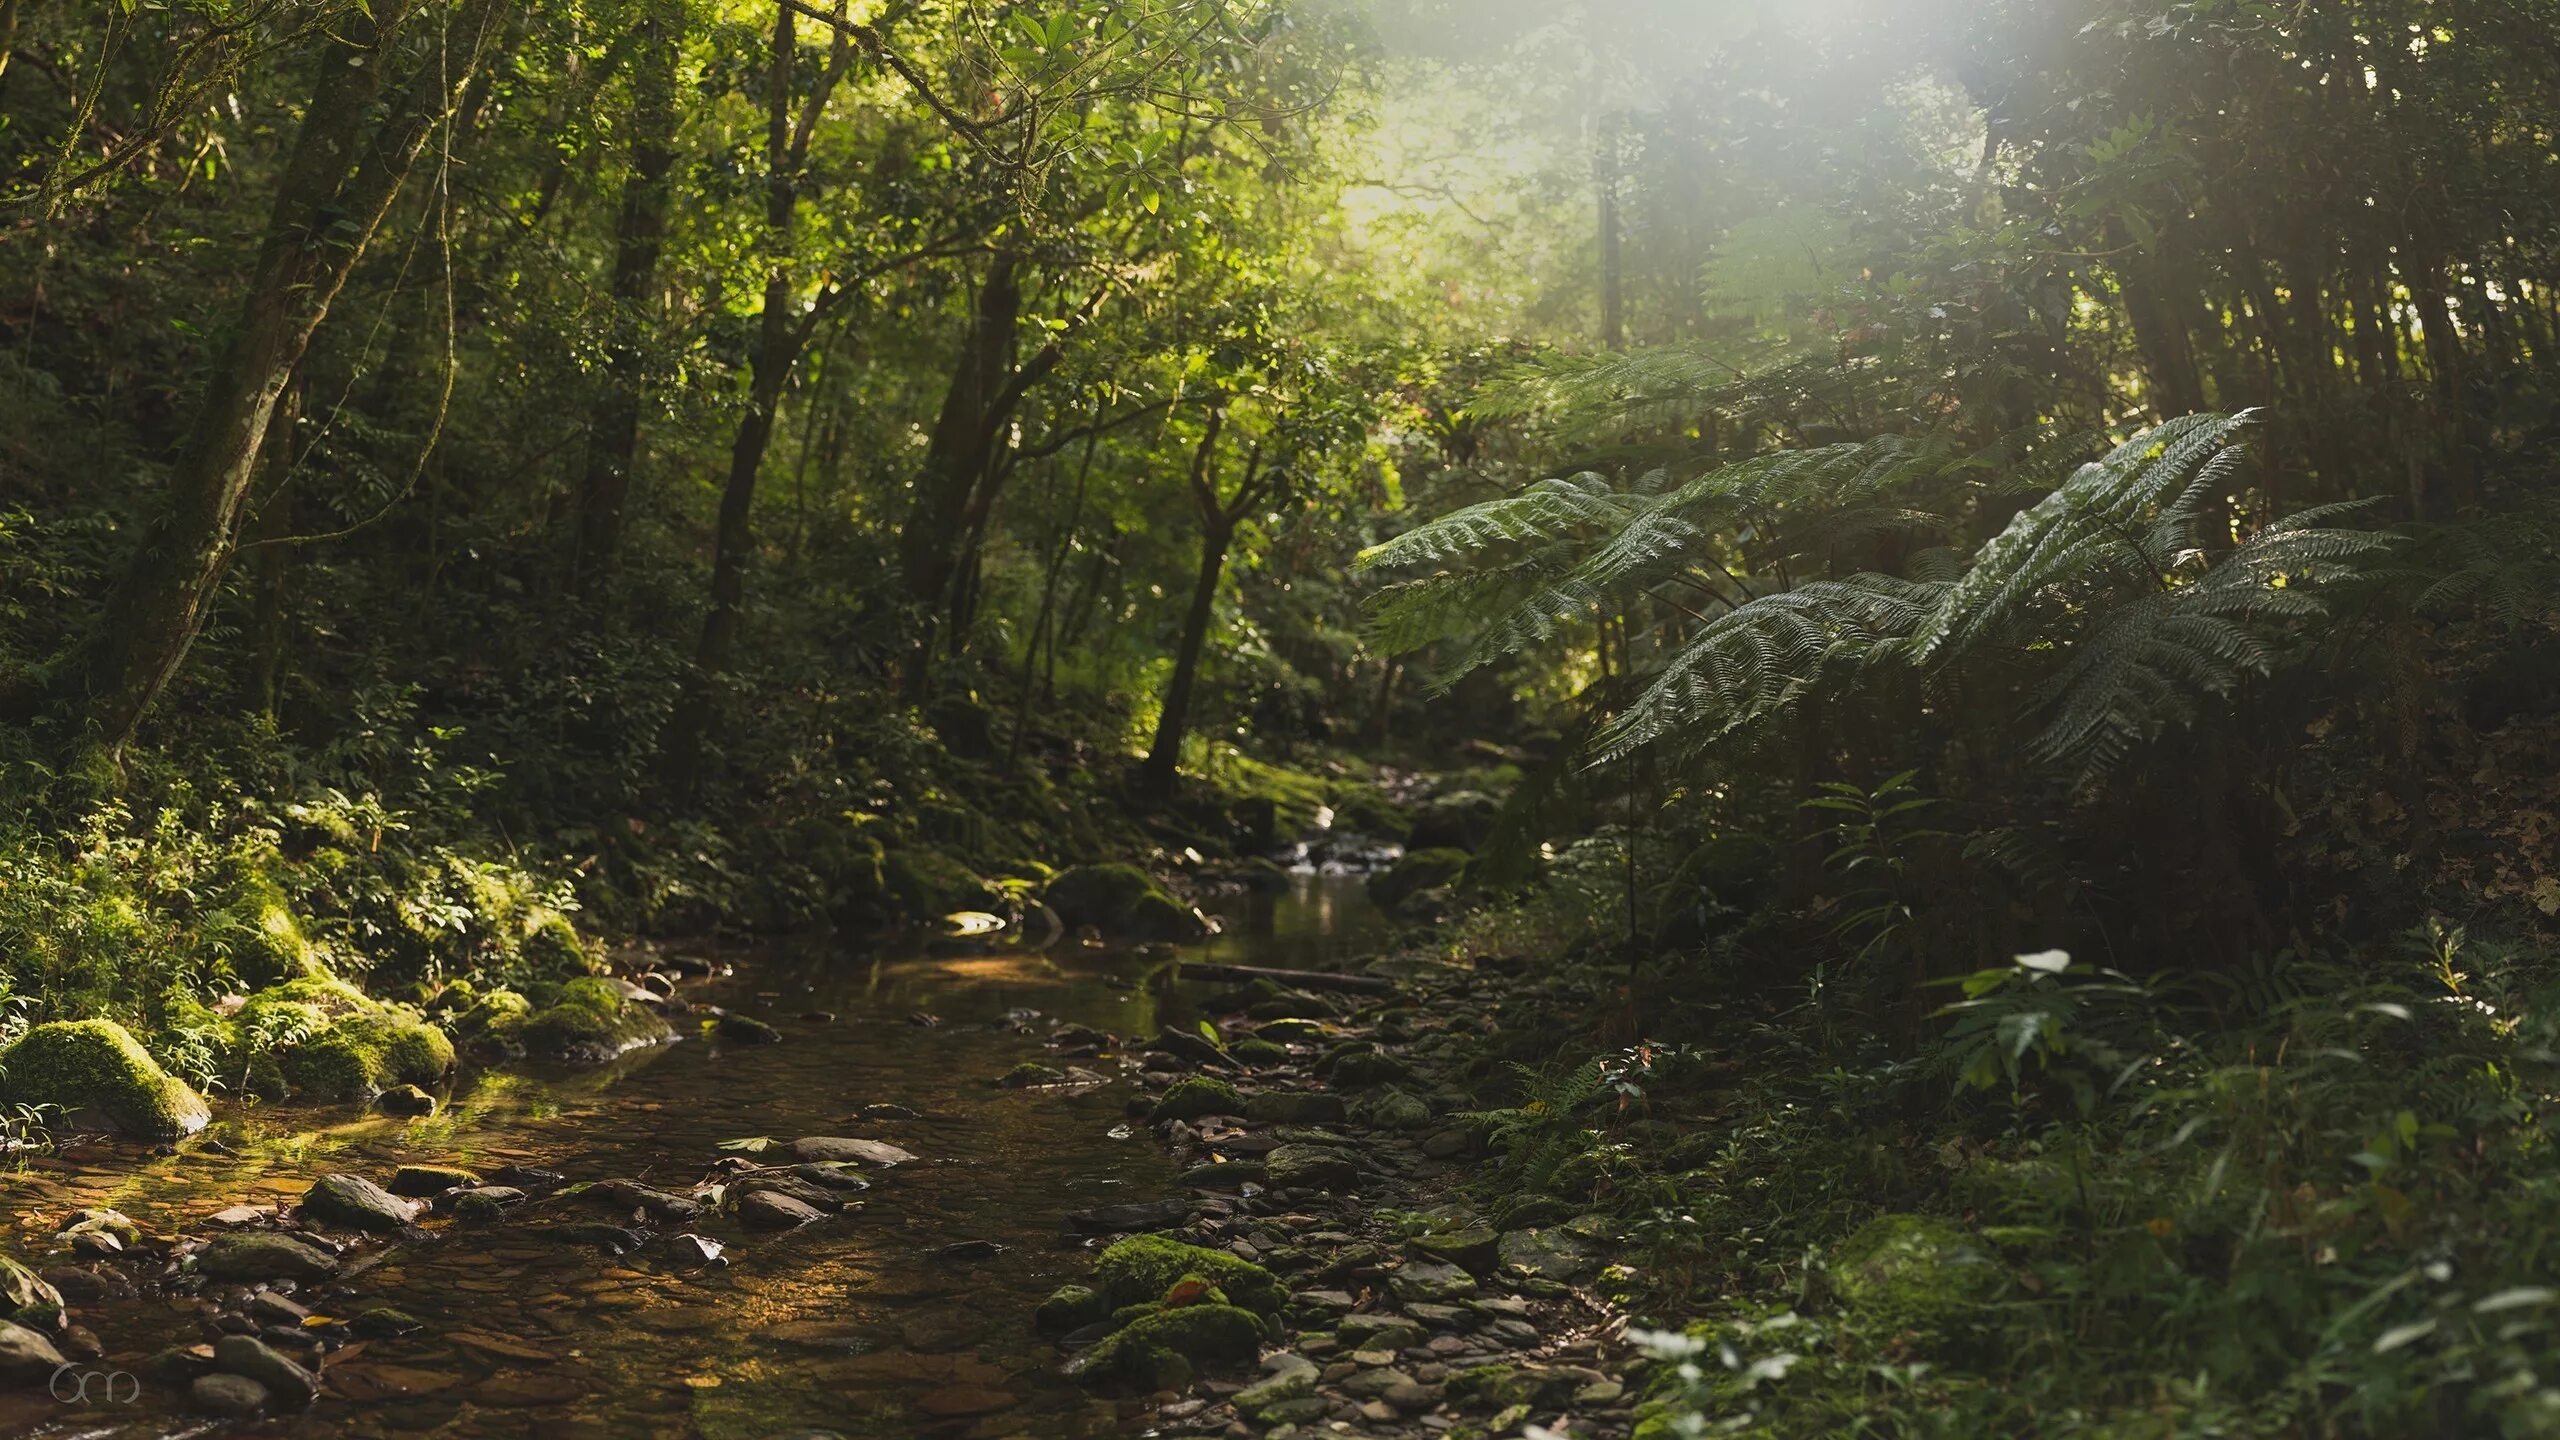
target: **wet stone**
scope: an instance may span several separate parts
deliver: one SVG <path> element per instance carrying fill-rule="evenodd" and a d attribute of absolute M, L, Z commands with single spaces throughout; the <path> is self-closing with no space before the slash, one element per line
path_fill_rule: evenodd
<path fill-rule="evenodd" d="M 791 1229 L 824 1219 L 824 1212 L 790 1195 L 774 1189 L 752 1191 L 739 1199 L 736 1207 L 740 1222 L 753 1229 L 770 1230 Z"/>
<path fill-rule="evenodd" d="M 461 1167 L 424 1164 L 411 1164 L 399 1167 L 387 1188 L 395 1196 L 419 1198 L 437 1195 L 449 1190 L 475 1187 L 481 1183 L 479 1175 Z"/>
<path fill-rule="evenodd" d="M 413 1202 L 397 1197 L 368 1179 L 344 1174 L 331 1174 L 314 1183 L 300 1200 L 300 1212 L 322 1223 L 378 1233 L 393 1233 L 415 1221 L 419 1207 Z"/>
<path fill-rule="evenodd" d="M 226 1373 L 213 1373 L 197 1377 L 189 1387 L 190 1399 L 195 1408 L 205 1413 L 225 1418 L 242 1418 L 256 1414 L 265 1408 L 270 1398 L 269 1389 L 257 1380 L 241 1375 Z"/>
<path fill-rule="evenodd" d="M 330 1255 L 302 1241 L 275 1233 L 237 1233 L 216 1238 L 197 1257 L 197 1270 L 211 1278 L 250 1281 L 275 1280 L 315 1281 L 335 1274 L 339 1263 Z"/>
<path fill-rule="evenodd" d="M 883 1168 L 914 1162 L 919 1157 L 903 1148 L 883 1142 L 857 1137 L 802 1137 L 791 1144 L 792 1153 L 800 1160 L 808 1162 L 846 1162 Z"/>
<path fill-rule="evenodd" d="M 215 1343 L 214 1362 L 218 1371 L 254 1380 L 281 1403 L 299 1407 L 309 1404 L 318 1394 L 318 1379 L 313 1373 L 264 1342 L 249 1336 L 225 1336 Z"/>

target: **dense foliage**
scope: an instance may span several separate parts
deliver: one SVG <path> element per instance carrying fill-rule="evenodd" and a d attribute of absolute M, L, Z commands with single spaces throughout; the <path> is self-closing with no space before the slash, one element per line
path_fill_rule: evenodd
<path fill-rule="evenodd" d="M 1551 969 L 1553 1004 L 1485 1045 L 1527 1065 L 1515 1104 L 1481 1117 L 1520 1196 L 1613 1211 L 1627 1240 L 1616 1300 L 1663 1328 L 1659 1428 L 1786 1434 L 2551 1434 L 2553 1006 L 2560 756 L 2560 9 L 2546 0 L 1937 0 L 1786 5 L 1680 0 L 578 0 L 195 0 L 155 6 L 0 0 L 0 1002 L 0 1023 L 114 1013 L 190 1081 L 225 1089 L 310 1038 L 241 995 L 341 977 L 431 1008 L 455 980 L 553 998 L 609 932 L 869 925 L 1012 903 L 1066 860 L 1253 852 L 1329 810 L 1350 826 L 1394 823 L 1360 758 L 1492 762 L 1416 816 L 1400 904 L 1456 955 Z"/>

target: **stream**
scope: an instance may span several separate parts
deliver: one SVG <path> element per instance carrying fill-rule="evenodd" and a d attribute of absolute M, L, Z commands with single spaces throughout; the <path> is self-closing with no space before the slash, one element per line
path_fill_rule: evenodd
<path fill-rule="evenodd" d="M 723 1266 L 679 1270 L 654 1247 L 619 1258 L 500 1224 L 471 1228 L 431 1221 L 434 1241 L 367 1247 L 380 1263 L 300 1296 L 324 1317 L 388 1304 L 424 1323 L 414 1335 L 354 1340 L 328 1358 L 324 1395 L 308 1412 L 222 1426 L 188 1412 L 182 1386 L 145 1373 L 146 1356 L 203 1339 L 213 1294 L 72 1301 L 73 1318 L 105 1343 L 84 1399 L 69 1382 L 0 1396 L 0 1434 L 48 1437 L 312 1434 L 363 1436 L 778 1437 L 816 1428 L 850 1437 L 933 1435 L 1068 1439 L 1132 1433 L 1144 1415 L 1068 1382 L 1028 1321 L 1040 1297 L 1083 1271 L 1087 1257 L 1059 1235 L 1066 1211 L 1164 1197 L 1175 1173 L 1144 1126 L 1127 1120 L 1117 1058 L 1064 1062 L 1042 1040 L 1062 1022 L 1143 1039 L 1161 1023 L 1188 1024 L 1202 987 L 1163 982 L 1164 951 L 1078 948 L 937 958 L 917 943 L 869 953 L 806 941 L 709 953 L 727 973 L 687 987 L 685 997 L 770 1019 L 784 1043 L 740 1048 L 681 1020 L 682 1041 L 634 1053 L 605 1068 L 566 1074 L 467 1072 L 437 1117 L 412 1121 L 344 1107 L 218 1103 L 214 1128 L 172 1154 L 89 1140 L 0 1175 L 0 1243 L 32 1266 L 60 1263 L 50 1233 L 79 1206 L 122 1210 L 151 1238 L 206 1233 L 208 1217 L 236 1204 L 285 1205 L 330 1171 L 386 1180 L 400 1163 L 541 1167 L 580 1181 L 627 1177 L 680 1192 L 705 1177 L 728 1141 L 841 1134 L 889 1141 L 921 1157 L 878 1176 L 859 1209 L 791 1232 L 749 1233 L 708 1217 L 696 1228 L 728 1245 Z M 1185 957 L 1295 968 L 1329 968 L 1383 925 L 1356 876 L 1295 875 L 1290 892 L 1212 901 L 1227 930 Z M 998 1089 L 994 1080 L 1023 1060 L 1085 1064 L 1115 1081 L 1084 1092 Z M 1003 1252 L 966 1259 L 933 1253 L 966 1242 L 994 1242 Z M 861 1119 L 865 1106 L 903 1106 L 914 1118 Z"/>

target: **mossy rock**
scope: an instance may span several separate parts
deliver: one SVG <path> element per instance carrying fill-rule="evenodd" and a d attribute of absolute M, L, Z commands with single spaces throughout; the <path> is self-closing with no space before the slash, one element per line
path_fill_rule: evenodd
<path fill-rule="evenodd" d="M 1965 1231 L 1943 1219 L 1913 1214 L 1886 1214 L 1871 1220 L 1835 1247 L 1828 1263 L 1834 1287 L 1847 1306 L 1889 1323 L 1924 1327 L 1952 1320 L 1993 1300 L 2004 1286 L 2005 1276 L 1990 1252 Z"/>
<path fill-rule="evenodd" d="M 235 977 L 254 991 L 296 980 L 326 977 L 327 969 L 324 953 L 308 936 L 283 891 L 258 859 L 245 856 L 234 863 L 230 901 L 204 917 L 199 942 L 227 960 Z"/>
<path fill-rule="evenodd" d="M 1480 849 L 1493 830 L 1502 807 L 1492 796 L 1473 790 L 1458 790 L 1423 803 L 1415 810 L 1404 841 L 1411 850 L 1455 849 L 1470 852 Z"/>
<path fill-rule="evenodd" d="M 1394 912 L 1423 891 L 1450 887 L 1460 879 L 1471 858 L 1466 851 L 1453 848 L 1434 848 L 1410 852 L 1386 869 L 1370 875 L 1366 888 L 1371 898 L 1382 908 Z"/>
<path fill-rule="evenodd" d="M 888 852 L 883 863 L 884 884 L 900 910 L 910 918 L 936 917 L 960 911 L 988 909 L 1002 902 L 1002 894 L 962 862 L 931 848 L 911 848 Z"/>
<path fill-rule="evenodd" d="M 1292 1056 L 1284 1046 L 1256 1037 L 1249 1037 L 1230 1045 L 1229 1052 L 1238 1062 L 1256 1069 L 1266 1069 L 1287 1064 Z"/>
<path fill-rule="evenodd" d="M 1104 1321 L 1111 1315 L 1109 1298 L 1088 1286 L 1069 1284 L 1060 1287 L 1042 1302 L 1035 1312 L 1035 1323 L 1043 1334 L 1062 1334 Z"/>
<path fill-rule="evenodd" d="M 1127 1380 L 1149 1390 L 1176 1388 L 1188 1383 L 1198 1365 L 1244 1365 L 1257 1357 L 1265 1331 L 1260 1316 L 1232 1305 L 1204 1304 L 1156 1311 L 1140 1317 L 1075 1358 L 1068 1373 L 1087 1381 Z"/>
<path fill-rule="evenodd" d="M 1331 1085 L 1344 1089 L 1363 1089 L 1411 1080 L 1413 1076 L 1410 1068 L 1400 1060 L 1373 1050 L 1363 1050 L 1342 1055 L 1331 1064 L 1319 1067 Z"/>
<path fill-rule="evenodd" d="M 514 1038 L 530 1056 L 569 1063 L 598 1064 L 632 1049 L 670 1039 L 673 1032 L 656 1013 L 644 1005 L 624 1000 L 608 981 L 593 977 L 579 977 L 559 987 L 555 1001 L 531 1014 L 514 1030 Z"/>
<path fill-rule="evenodd" d="M 1205 1077 L 1189 1077 L 1172 1084 L 1149 1113 L 1150 1124 L 1171 1120 L 1193 1120 L 1209 1115 L 1241 1115 L 1245 1104 L 1235 1087 L 1223 1081 Z"/>
<path fill-rule="evenodd" d="M 341 1018 L 312 1038 L 288 1049 L 283 1056 L 283 1073 L 308 1098 L 336 1101 L 362 1100 L 402 1085 L 425 1087 L 438 1083 L 452 1071 L 456 1059 L 452 1042 L 442 1030 L 402 1008 L 384 1006 L 374 1012 Z"/>
<path fill-rule="evenodd" d="M 1225 1294 L 1232 1304 L 1260 1314 L 1277 1314 L 1287 1299 L 1287 1288 L 1271 1272 L 1224 1251 L 1211 1250 L 1158 1236 L 1143 1235 L 1126 1238 L 1105 1249 L 1095 1264 L 1095 1287 L 1115 1306 L 1155 1302 L 1186 1277 L 1198 1277 Z"/>
<path fill-rule="evenodd" d="M 100 1121 L 127 1134 L 165 1141 L 194 1133 L 210 1122 L 210 1107 L 189 1085 L 167 1074 L 130 1033 L 111 1020 L 57 1021 L 35 1027 L 0 1054 L 0 1099 L 17 1105 L 58 1107 L 75 1125 Z"/>
<path fill-rule="evenodd" d="M 1059 874 L 1046 890 L 1045 901 L 1068 927 L 1091 926 L 1107 936 L 1140 940 L 1194 940 L 1206 934 L 1206 926 L 1192 910 L 1165 892 L 1143 869 L 1123 862 L 1076 867 Z"/>
<path fill-rule="evenodd" d="M 521 993 L 507 989 L 497 989 L 480 994 L 453 1020 L 455 1033 L 467 1042 L 487 1040 L 509 1042 L 533 1012 L 531 1002 Z"/>
<path fill-rule="evenodd" d="M 595 949 L 583 938 L 567 915 L 547 907 L 537 907 L 529 913 L 518 950 L 528 969 L 538 977 L 556 979 L 595 974 L 599 967 Z"/>
<path fill-rule="evenodd" d="M 1509 1364 L 1491 1363 L 1473 1367 L 1451 1375 L 1446 1383 L 1445 1396 L 1451 1405 L 1462 1408 L 1496 1410 L 1531 1403 L 1538 1389 L 1533 1379 Z"/>

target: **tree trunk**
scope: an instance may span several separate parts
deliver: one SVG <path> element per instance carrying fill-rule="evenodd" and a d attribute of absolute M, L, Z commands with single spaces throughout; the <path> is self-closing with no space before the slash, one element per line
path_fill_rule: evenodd
<path fill-rule="evenodd" d="M 921 698 L 959 559 L 959 542 L 991 454 L 996 417 L 992 412 L 1004 387 L 1023 300 L 1019 259 L 1001 254 L 992 259 L 973 306 L 972 323 L 937 416 L 901 535 L 901 578 L 908 600 L 923 612 L 925 632 L 910 663 L 908 686 L 912 698 Z"/>
<path fill-rule="evenodd" d="M 633 71 L 633 136 L 615 235 L 612 336 L 608 347 L 601 388 L 592 409 L 573 566 L 574 581 L 581 592 L 590 594 L 615 563 L 631 486 L 643 411 L 648 347 L 654 331 L 656 279 L 673 202 L 672 165 L 677 116 L 674 90 L 685 13 L 681 0 L 640 0 L 639 52 Z"/>
<path fill-rule="evenodd" d="M 294 546 L 283 543 L 266 543 L 252 547 L 253 589 L 250 629 L 251 667 L 248 698 L 259 715 L 274 719 L 286 647 L 286 610 Z M 297 459 L 296 432 L 302 401 L 303 385 L 294 383 L 283 394 L 261 456 L 269 477 L 265 497 L 255 517 L 256 540 L 280 542 L 294 533 L 297 509 L 293 473 Z"/>
<path fill-rule="evenodd" d="M 1215 599 L 1235 527 L 1221 518 L 1204 515 L 1202 550 L 1195 588 L 1153 742 L 1140 773 L 1140 794 L 1159 800 L 1172 794 L 1205 641 L 1214 616 Z"/>
<path fill-rule="evenodd" d="M 107 600 L 84 667 L 86 719 L 103 741 L 121 748 L 177 672 L 202 625 L 207 608 L 235 547 L 241 512 L 280 393 L 390 207 L 426 140 L 474 71 L 503 0 L 476 0 L 464 10 L 459 53 L 426 56 L 366 143 L 361 122 L 381 101 L 388 63 L 405 23 L 419 12 L 405 0 L 377 0 L 372 17 L 352 13 L 322 56 L 315 90 L 276 194 L 250 284 L 171 475 L 168 502 L 149 524 L 123 578 Z"/>
<path fill-rule="evenodd" d="M 794 122 L 792 108 L 797 43 L 793 10 L 778 9 L 768 73 L 767 202 L 765 225 L 768 271 L 760 303 L 758 343 L 750 359 L 749 406 L 736 431 L 716 526 L 710 600 L 686 688 L 671 716 L 662 749 L 661 780 L 673 797 L 689 796 L 698 782 L 703 748 L 715 707 L 717 681 L 729 665 L 743 608 L 746 572 L 753 556 L 752 508 L 760 469 L 771 440 L 782 395 L 809 334 L 794 303 L 799 269 L 793 254 L 799 172 L 810 134 L 828 96 L 850 66 L 850 45 L 840 30 L 828 66 Z"/>

